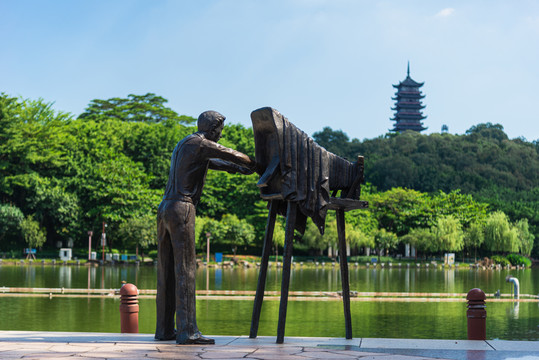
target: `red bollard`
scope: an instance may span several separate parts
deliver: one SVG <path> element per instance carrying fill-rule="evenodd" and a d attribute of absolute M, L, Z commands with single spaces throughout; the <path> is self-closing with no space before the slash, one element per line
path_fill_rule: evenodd
<path fill-rule="evenodd" d="M 132 284 L 128 283 L 122 286 L 120 290 L 120 304 L 121 326 L 121 333 L 139 333 L 138 318 L 139 309 L 138 300 L 138 290 L 136 286 Z"/>
<path fill-rule="evenodd" d="M 486 307 L 485 303 L 486 295 L 481 289 L 475 288 L 469 291 L 467 295 L 468 304 L 467 317 L 467 322 L 468 340 L 486 340 Z"/>

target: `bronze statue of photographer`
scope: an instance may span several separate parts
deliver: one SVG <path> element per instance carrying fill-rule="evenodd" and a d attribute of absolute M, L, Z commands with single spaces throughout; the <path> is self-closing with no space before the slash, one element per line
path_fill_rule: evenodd
<path fill-rule="evenodd" d="M 223 130 L 225 117 L 214 111 L 206 111 L 199 116 L 197 123 L 198 131 L 182 139 L 176 146 L 172 154 L 169 177 L 164 196 L 159 206 L 157 218 L 158 242 L 158 258 L 157 293 L 156 303 L 157 309 L 156 340 L 169 340 L 176 339 L 177 344 L 215 344 L 214 340 L 204 337 L 199 330 L 196 321 L 196 305 L 195 282 L 196 265 L 195 242 L 195 224 L 196 206 L 200 198 L 208 169 L 226 171 L 233 173 L 252 174 L 256 163 L 246 155 L 217 143 Z M 176 314 L 176 325 L 173 319 Z"/>

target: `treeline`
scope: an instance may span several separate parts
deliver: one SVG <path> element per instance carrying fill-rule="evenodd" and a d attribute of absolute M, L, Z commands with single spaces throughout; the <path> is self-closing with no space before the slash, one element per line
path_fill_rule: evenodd
<path fill-rule="evenodd" d="M 327 127 L 312 136 L 315 140 L 330 151 L 352 160 L 360 154 L 365 156 L 365 179 L 380 191 L 388 190 L 394 187 L 402 187 L 432 194 L 441 191 L 447 193 L 457 190 L 464 194 L 471 194 L 477 201 L 488 203 L 490 211 L 500 211 L 506 214 L 511 221 L 516 222 L 522 219 L 527 219 L 531 233 L 539 238 L 539 141 L 529 142 L 522 138 L 509 139 L 499 124 L 484 123 L 473 126 L 463 135 L 454 135 L 449 133 L 424 135 L 411 131 L 400 134 L 387 134 L 374 139 L 350 140 L 345 132 Z M 537 245 L 534 254 L 539 252 Z"/>
<path fill-rule="evenodd" d="M 154 94 L 139 95 L 103 100 L 92 100 L 84 112 L 77 116 L 53 110 L 52 105 L 41 100 L 24 100 L 0 94 L 0 251 L 20 251 L 26 246 L 56 249 L 57 245 L 66 246 L 71 240 L 77 249 L 87 248 L 88 230 L 99 236 L 106 222 L 107 246 L 119 249 L 154 248 L 156 235 L 155 214 L 167 181 L 172 151 L 178 141 L 196 130 L 194 118 L 180 115 L 166 106 L 167 100 Z M 451 251 L 502 253 L 513 252 L 530 253 L 537 228 L 537 165 L 537 146 L 521 140 L 508 140 L 501 129 L 488 125 L 479 125 L 465 136 L 405 134 L 363 141 L 349 140 L 345 134 L 327 128 L 315 135 L 316 140 L 330 151 L 353 159 L 358 153 L 366 156 L 366 178 L 373 186 L 364 186 L 364 198 L 370 202 L 370 209 L 347 213 L 347 234 L 353 252 L 360 252 L 364 246 L 392 252 L 409 242 L 424 254 Z M 256 187 L 257 175 L 244 176 L 210 171 L 197 213 L 197 242 L 202 249 L 207 232 L 211 233 L 212 248 L 227 252 L 259 254 L 268 210 Z M 311 224 L 302 238 L 298 237 L 293 251 L 308 254 L 319 254 L 337 242 L 335 221 L 330 211 L 326 234 L 323 238 Z M 240 125 L 226 124 L 220 143 L 254 156 L 253 130 Z M 486 153 L 483 158 L 460 164 L 465 152 L 471 159 L 474 151 L 458 149 L 464 142 L 492 149 L 492 169 Z M 497 159 L 507 153 L 523 157 L 518 161 L 504 158 L 505 167 L 500 166 Z M 282 243 L 284 236 L 280 218 L 274 241 Z M 517 180 L 509 179 L 507 173 L 515 172 Z M 452 160 L 440 160 L 441 153 Z M 473 170 L 473 164 L 482 165 L 480 169 Z M 487 131 L 501 138 L 486 136 Z M 466 174 L 459 174 L 460 169 L 466 169 Z"/>

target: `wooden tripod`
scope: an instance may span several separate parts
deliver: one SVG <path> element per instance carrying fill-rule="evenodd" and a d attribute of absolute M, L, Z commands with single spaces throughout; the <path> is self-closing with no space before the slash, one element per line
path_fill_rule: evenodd
<path fill-rule="evenodd" d="M 345 222 L 344 212 L 353 209 L 365 208 L 368 206 L 367 202 L 349 199 L 332 197 L 328 206 L 329 209 L 336 210 L 337 225 L 339 245 L 339 253 L 345 323 L 346 335 L 346 339 L 352 339 L 352 330 L 350 306 L 349 278 L 346 251 Z M 276 343 L 280 344 L 284 342 L 284 337 L 290 278 L 292 251 L 294 231 L 296 223 L 297 207 L 296 202 L 288 201 L 287 206 L 285 240 L 284 248 L 281 293 Z M 273 235 L 277 211 L 276 206 L 274 201 L 270 201 L 268 218 L 266 228 L 260 270 L 254 304 L 252 318 L 250 333 L 249 338 L 257 338 L 260 315 L 263 301 L 269 257 L 271 251 Z"/>

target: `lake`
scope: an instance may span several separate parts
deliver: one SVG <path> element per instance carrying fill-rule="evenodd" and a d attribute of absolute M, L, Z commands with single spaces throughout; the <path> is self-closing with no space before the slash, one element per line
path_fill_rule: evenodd
<path fill-rule="evenodd" d="M 431 299 L 423 302 L 395 301 L 351 301 L 353 337 L 412 338 L 466 339 L 466 302 L 446 302 Z M 352 265 L 350 269 L 350 286 L 352 291 L 369 292 L 418 292 L 465 293 L 476 286 L 490 295 L 499 289 L 503 293 L 511 293 L 511 285 L 504 280 L 509 273 L 520 280 L 521 294 L 539 294 L 539 269 L 511 270 L 493 270 L 402 268 L 357 268 Z M 119 298 L 107 298 L 17 297 L 1 296 L 0 330 L 120 332 Z M 0 265 L 0 287 L 79 288 L 120 288 L 122 280 L 136 284 L 139 289 L 156 289 L 156 270 L 154 266 L 106 266 L 102 267 L 33 265 L 23 266 Z M 342 301 L 301 300 L 289 302 L 285 336 L 329 336 L 344 337 L 344 322 Z M 487 301 L 487 339 L 539 340 L 539 302 L 491 302 Z M 198 325 L 204 333 L 218 335 L 248 335 L 253 304 L 253 300 L 236 300 L 198 299 L 197 304 Z M 255 290 L 258 276 L 258 268 L 209 268 L 199 268 L 197 272 L 197 289 L 224 290 Z M 340 271 L 326 264 L 325 268 L 296 268 L 292 271 L 290 291 L 340 291 Z M 276 336 L 279 301 L 266 300 L 263 305 L 258 335 Z M 151 298 L 140 298 L 140 333 L 153 333 L 155 329 L 155 300 Z M 279 291 L 282 271 L 273 267 L 269 269 L 266 290 Z"/>

